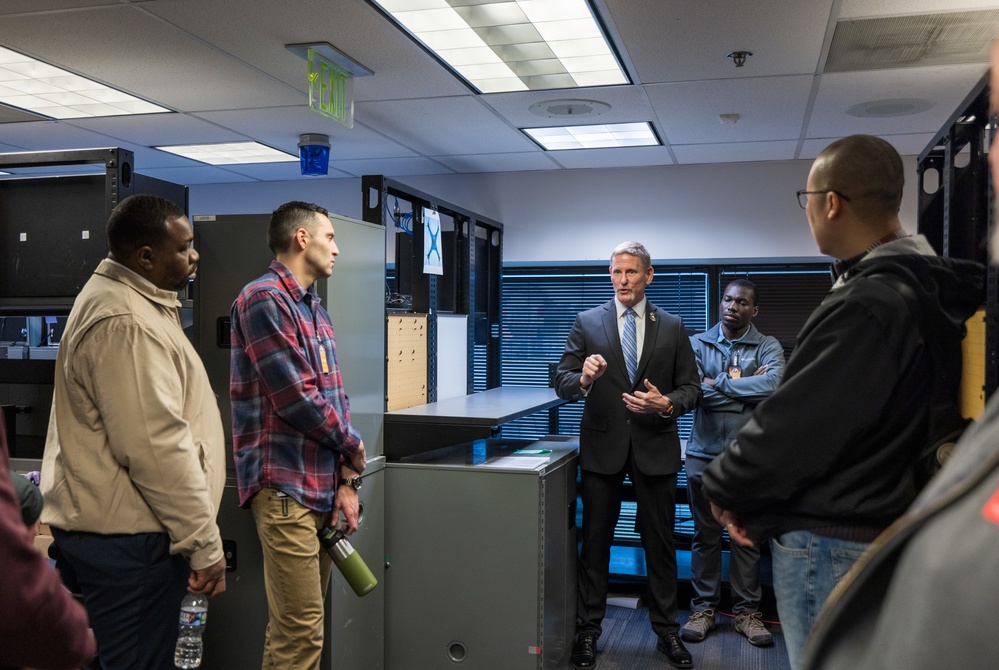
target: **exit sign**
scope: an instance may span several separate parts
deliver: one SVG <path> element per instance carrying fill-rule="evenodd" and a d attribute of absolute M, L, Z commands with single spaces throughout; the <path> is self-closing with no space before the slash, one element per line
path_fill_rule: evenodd
<path fill-rule="evenodd" d="M 323 55 L 310 48 L 308 51 L 310 108 L 319 113 L 335 120 L 348 128 L 353 128 L 353 76 L 338 65 L 323 57 Z"/>

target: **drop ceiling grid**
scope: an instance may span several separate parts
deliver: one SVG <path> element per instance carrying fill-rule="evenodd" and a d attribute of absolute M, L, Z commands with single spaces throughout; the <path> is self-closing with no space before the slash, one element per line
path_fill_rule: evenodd
<path fill-rule="evenodd" d="M 609 7 L 643 84 L 710 79 L 813 73 L 817 64 L 833 0 L 766 0 L 745 3 L 719 2 L 677 3 L 659 2 L 634 3 L 630 0 L 608 0 Z M 735 50 L 747 50 L 755 53 L 744 68 L 736 69 L 726 54 Z"/>
<path fill-rule="evenodd" d="M 799 135 L 806 110 L 805 105 L 813 78 L 808 75 L 794 76 L 720 80 L 653 85 L 645 87 L 671 145 L 696 144 L 796 139 Z M 740 117 L 735 124 L 721 124 L 719 115 L 737 113 Z"/>
<path fill-rule="evenodd" d="M 116 5 L 95 10 L 9 17 L 0 22 L 0 44 L 33 55 L 39 55 L 44 60 L 172 109 L 182 111 L 276 106 L 300 103 L 303 93 L 253 68 L 143 11 L 127 5 Z"/>
<path fill-rule="evenodd" d="M 278 3 L 271 0 L 217 0 L 202 2 L 155 2 L 150 10 L 171 23 L 230 53 L 235 57 L 303 91 L 307 90 L 308 62 L 290 52 L 284 46 L 290 44 L 326 42 L 374 72 L 373 76 L 359 78 L 354 81 L 355 100 L 387 100 L 414 97 L 472 95 L 471 91 L 435 60 L 371 7 L 361 0 L 330 2 L 326 0 L 299 0 L 289 3 Z"/>
<path fill-rule="evenodd" d="M 108 146 L 114 143 L 104 135 L 55 121 L 46 120 L 26 123 L 16 123 L 0 124 L 0 143 L 18 147 L 17 151 L 44 151 L 101 147 Z"/>
<path fill-rule="evenodd" d="M 474 99 L 462 97 L 443 99 L 438 98 L 401 101 L 360 102 L 355 105 L 355 117 L 363 120 L 366 125 L 399 141 L 425 155 L 470 154 L 530 150 L 536 146 L 521 133 L 498 118 Z"/>
<path fill-rule="evenodd" d="M 435 160 L 456 172 L 465 174 L 471 173 L 537 171 L 562 169 L 560 165 L 555 161 L 555 156 L 538 151 L 528 152 L 435 156 Z"/>
<path fill-rule="evenodd" d="M 482 102 L 492 108 L 513 126 L 518 128 L 648 121 L 652 120 L 651 111 L 640 91 L 640 87 L 630 85 L 585 89 L 532 91 L 521 93 L 493 94 L 482 96 Z M 593 100 L 611 105 L 610 110 L 601 115 L 581 118 L 540 116 L 530 111 L 531 106 L 540 102 L 565 99 L 580 100 Z"/>
<path fill-rule="evenodd" d="M 854 133 L 889 134 L 933 133 L 940 129 L 972 88 L 987 70 L 987 64 L 972 64 L 923 68 L 912 68 L 844 73 L 822 74 L 807 133 L 807 138 L 840 137 Z M 867 102 L 900 98 L 926 99 L 937 103 L 931 108 L 918 114 L 885 118 L 865 118 L 850 116 L 844 112 L 855 105 Z"/>
<path fill-rule="evenodd" d="M 796 140 L 757 142 L 674 145 L 672 149 L 677 158 L 679 164 L 689 165 L 694 164 L 729 163 L 764 161 L 787 161 L 795 159 L 795 151 L 798 144 Z"/>
<path fill-rule="evenodd" d="M 198 116 L 208 122 L 227 126 L 244 135 L 256 138 L 269 146 L 294 154 L 298 152 L 297 145 L 301 134 L 310 133 L 327 134 L 334 149 L 333 158 L 369 158 L 414 156 L 415 152 L 381 133 L 374 131 L 356 119 L 353 128 L 348 128 L 329 118 L 323 116 L 304 105 L 298 107 L 199 113 Z"/>
<path fill-rule="evenodd" d="M 200 144 L 243 141 L 248 141 L 251 135 L 243 134 L 189 114 L 167 113 L 163 114 L 129 116 L 125 117 L 102 117 L 67 120 L 60 123 L 103 134 L 130 143 L 150 147 L 183 144 Z M 4 129 L 0 125 L 0 133 Z"/>

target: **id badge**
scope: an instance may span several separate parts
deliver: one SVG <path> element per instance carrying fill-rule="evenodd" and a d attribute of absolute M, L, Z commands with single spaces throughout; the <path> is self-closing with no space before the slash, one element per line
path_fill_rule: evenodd
<path fill-rule="evenodd" d="M 324 346 L 320 345 L 320 354 L 322 370 L 323 374 L 329 374 L 330 370 L 329 369 L 326 350 Z"/>

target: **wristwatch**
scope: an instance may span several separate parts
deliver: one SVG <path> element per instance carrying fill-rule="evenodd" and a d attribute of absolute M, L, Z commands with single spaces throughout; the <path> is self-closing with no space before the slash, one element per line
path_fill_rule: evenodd
<path fill-rule="evenodd" d="M 342 478 L 339 483 L 344 486 L 348 486 L 352 487 L 356 491 L 362 489 L 362 480 L 361 476 L 356 476 L 352 477 Z"/>

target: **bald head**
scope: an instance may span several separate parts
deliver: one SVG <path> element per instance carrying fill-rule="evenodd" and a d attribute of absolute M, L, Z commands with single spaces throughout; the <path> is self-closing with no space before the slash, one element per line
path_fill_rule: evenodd
<path fill-rule="evenodd" d="M 814 180 L 811 189 L 836 191 L 851 204 L 858 217 L 878 223 L 893 219 L 898 214 L 904 183 L 903 165 L 899 154 L 889 143 L 879 138 L 867 135 L 853 135 L 832 143 L 821 152 L 814 162 L 811 175 Z"/>

